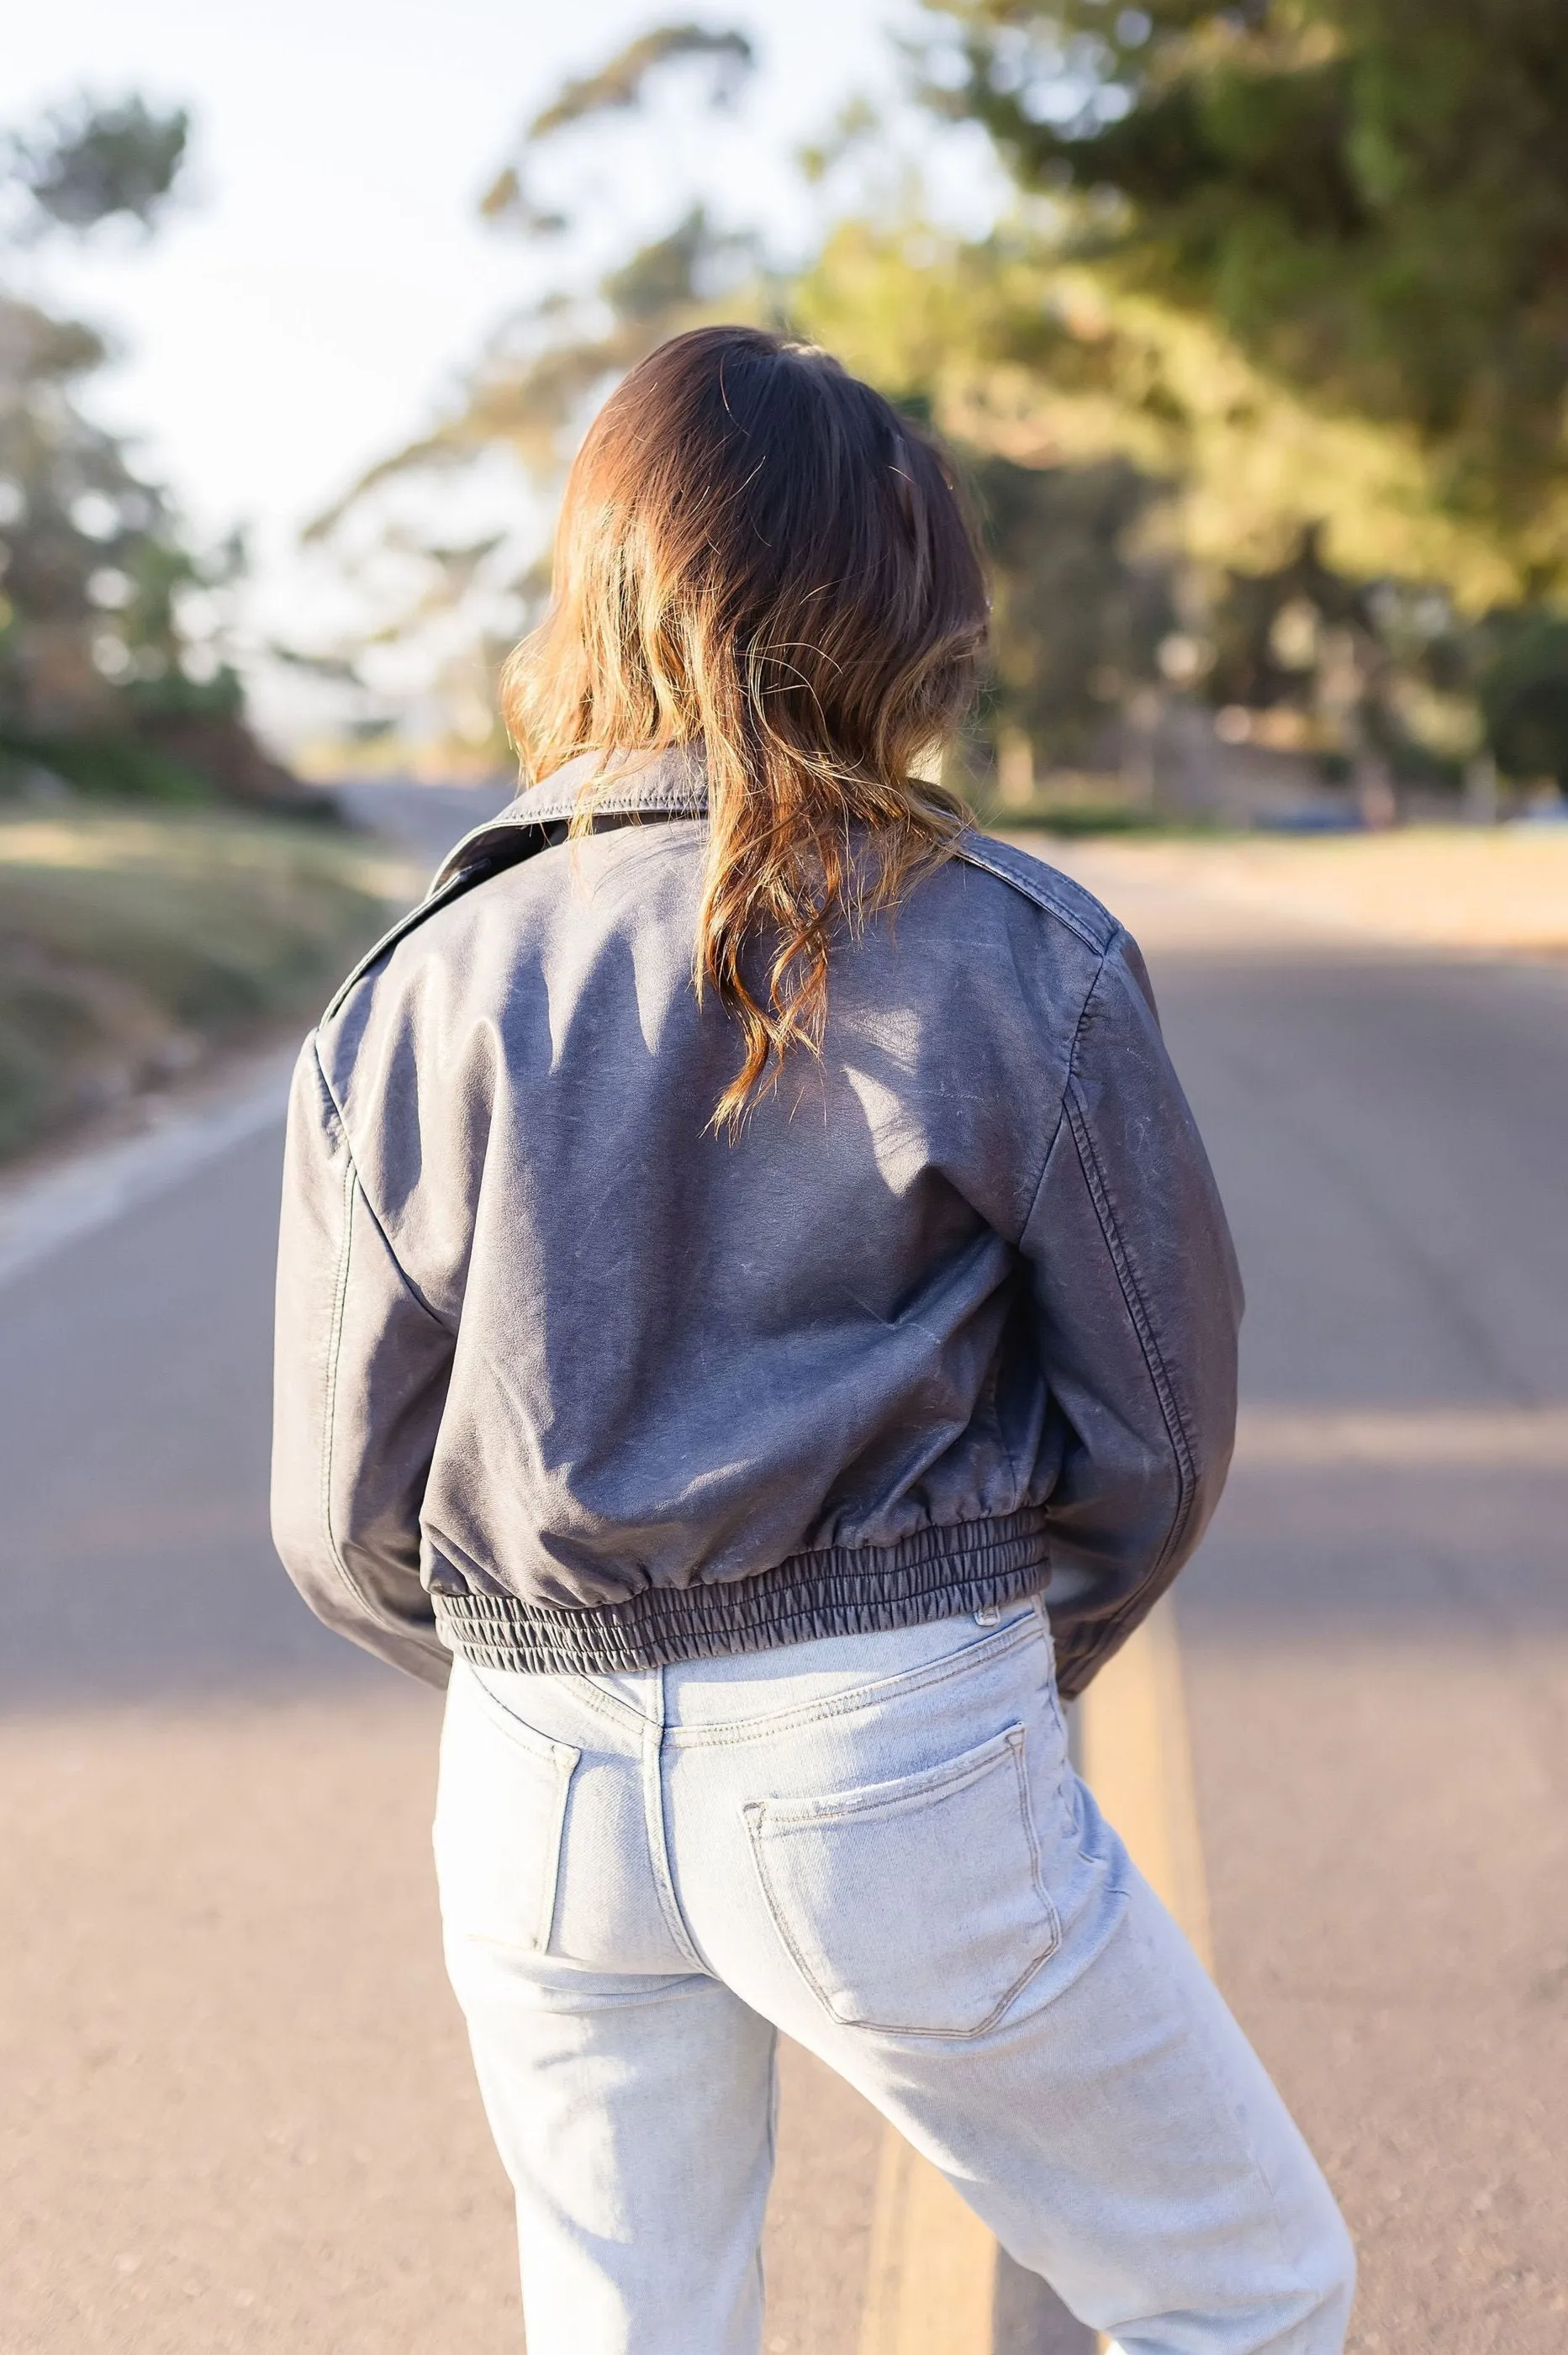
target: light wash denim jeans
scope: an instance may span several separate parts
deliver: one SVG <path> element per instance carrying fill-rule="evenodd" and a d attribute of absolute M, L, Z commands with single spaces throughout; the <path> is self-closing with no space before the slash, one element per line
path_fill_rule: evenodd
<path fill-rule="evenodd" d="M 450 1974 L 467 2018 L 487 2115 L 516 2190 L 528 2355 L 757 2355 L 763 2311 L 759 2245 L 773 2161 L 774 2036 L 784 2030 L 857 2086 L 944 2173 L 1016 2259 L 1130 2355 L 1338 2355 L 1348 2322 L 1354 2261 L 1332 2198 L 1285 2107 L 1218 1994 L 1070 1765 L 1044 1612 L 1025 1605 L 989 1628 L 972 1618 L 620 1676 L 528 1675 L 454 1665 L 443 1748 L 435 1841 Z"/>

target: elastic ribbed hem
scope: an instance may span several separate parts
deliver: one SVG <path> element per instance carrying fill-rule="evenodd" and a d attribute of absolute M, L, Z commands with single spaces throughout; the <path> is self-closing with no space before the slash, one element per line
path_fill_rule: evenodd
<path fill-rule="evenodd" d="M 434 1591 L 432 1597 L 439 1631 L 450 1647 L 478 1666 L 533 1673 L 607 1673 L 763 1650 L 817 1638 L 897 1629 L 1008 1604 L 1041 1591 L 1050 1581 L 1043 1510 L 1030 1509 L 1000 1519 L 931 1529 L 891 1548 L 833 1548 L 791 1557 L 771 1572 L 683 1588 L 648 1588 L 617 1604 L 575 1610 L 537 1605 L 508 1595 Z"/>

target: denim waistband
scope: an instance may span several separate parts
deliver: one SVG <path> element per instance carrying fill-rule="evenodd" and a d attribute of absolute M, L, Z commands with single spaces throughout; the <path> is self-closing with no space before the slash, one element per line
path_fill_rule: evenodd
<path fill-rule="evenodd" d="M 880 1678 L 901 1676 L 955 1656 L 1044 1614 L 1041 1602 L 1034 1598 L 1017 1604 L 900 1628 L 821 1637 L 761 1653 L 743 1653 L 647 1669 L 590 1672 L 584 1680 L 623 1701 L 651 1721 L 671 1726 L 727 1722 L 752 1712 L 814 1706 Z"/>

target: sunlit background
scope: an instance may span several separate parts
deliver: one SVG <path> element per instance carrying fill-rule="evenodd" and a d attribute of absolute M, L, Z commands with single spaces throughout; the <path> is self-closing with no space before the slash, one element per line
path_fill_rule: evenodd
<path fill-rule="evenodd" d="M 463 0 L 449 7 L 287 5 L 261 15 L 165 3 L 131 13 L 103 5 L 31 12 L 6 30 L 10 122 L 31 136 L 59 108 L 140 95 L 155 115 L 187 112 L 190 127 L 172 190 L 145 228 L 119 217 L 92 229 L 7 239 L 4 276 L 10 291 L 105 330 L 111 356 L 80 389 L 88 412 L 123 436 L 134 466 L 172 492 L 190 546 L 206 549 L 243 530 L 246 570 L 226 598 L 227 653 L 243 669 L 259 721 L 280 744 L 331 761 L 332 725 L 392 717 L 421 741 L 472 738 L 471 695 L 441 710 L 419 692 L 428 664 L 369 660 L 384 694 L 356 700 L 303 689 L 272 649 L 323 654 L 355 645 L 419 596 L 417 564 L 386 594 L 338 557 L 301 554 L 301 534 L 376 464 L 460 410 L 482 355 L 553 294 L 587 295 L 600 276 L 703 208 L 711 238 L 752 240 L 696 264 L 704 294 L 740 283 L 758 263 L 789 272 L 809 260 L 847 192 L 811 183 L 799 160 L 851 95 L 876 103 L 905 148 L 923 143 L 925 195 L 947 219 L 983 229 L 1002 195 L 984 136 L 950 128 L 934 157 L 896 40 L 917 21 L 875 0 L 736 9 L 713 27 L 744 38 L 674 55 L 628 87 L 634 104 L 595 111 L 541 147 L 533 170 L 540 208 L 566 219 L 545 232 L 520 212 L 487 222 L 480 205 L 563 82 L 600 68 L 648 27 L 647 10 L 599 1 L 573 11 Z M 498 463 L 472 488 L 448 476 L 420 506 L 419 536 L 439 547 L 507 531 L 509 557 L 536 551 L 548 521 L 549 469 L 531 482 L 496 433 Z M 484 617 L 504 632 L 512 615 L 506 561 L 486 572 L 503 589 Z M 585 383 L 566 430 L 595 396 Z"/>
<path fill-rule="evenodd" d="M 12 1139 L 207 1046 L 224 1018 L 301 1002 L 384 904 L 344 838 L 286 851 L 271 820 L 363 815 L 371 781 L 496 786 L 516 769 L 495 708 L 497 664 L 548 596 L 550 525 L 565 467 L 592 410 L 624 368 L 669 334 L 720 315 L 778 324 L 825 343 L 949 441 L 984 527 L 996 590 L 991 670 L 952 777 L 985 815 L 1074 834 L 1193 827 L 1344 832 L 1560 817 L 1568 770 L 1568 197 L 1560 42 L 1536 0 L 1446 14 L 1441 37 L 1395 9 L 1116 6 L 1109 0 L 791 0 L 685 20 L 624 6 L 280 5 L 265 12 L 69 0 L 8 24 L 0 187 L 0 800 L 14 820 L 48 809 L 55 833 L 5 830 L 13 934 L 0 1053 Z M 223 861 L 226 943 L 254 872 L 244 975 L 189 964 L 211 906 Z M 347 925 L 292 917 L 333 871 Z M 263 834 L 222 833 L 238 809 Z"/>
<path fill-rule="evenodd" d="M 661 25 L 642 7 L 282 5 L 259 15 L 160 1 L 133 13 L 77 0 L 8 27 L 5 397 L 13 413 L 40 381 L 112 441 L 115 464 L 165 496 L 155 535 L 184 576 L 156 624 L 109 506 L 62 500 L 82 532 L 76 705 L 36 678 L 69 664 L 62 613 L 28 616 L 24 516 L 13 515 L 1 729 L 13 757 L 84 781 L 93 761 L 69 740 L 113 730 L 108 691 L 233 667 L 261 735 L 299 773 L 327 778 L 358 763 L 464 775 L 505 763 L 488 689 L 497 651 L 538 607 L 552 499 L 574 439 L 617 370 L 662 336 L 716 313 L 785 321 L 824 339 L 955 442 L 987 517 L 998 575 L 997 677 L 970 761 L 1020 811 L 1054 773 L 1058 804 L 1158 799 L 1243 815 L 1290 804 L 1333 818 L 1343 786 L 1360 816 L 1554 800 L 1568 760 L 1561 231 L 1567 204 L 1551 109 L 1531 101 L 1531 11 L 1428 45 L 1374 15 L 1357 34 L 1342 12 L 1116 8 L 1100 0 L 1030 8 L 812 0 Z M 39 314 L 69 341 L 79 321 L 101 347 L 46 350 L 16 322 Z"/>

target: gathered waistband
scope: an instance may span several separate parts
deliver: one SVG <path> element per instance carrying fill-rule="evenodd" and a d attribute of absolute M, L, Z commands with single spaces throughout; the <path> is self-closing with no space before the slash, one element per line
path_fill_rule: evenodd
<path fill-rule="evenodd" d="M 832 1548 L 792 1557 L 771 1571 L 740 1579 L 677 1588 L 649 1588 L 616 1604 L 574 1610 L 528 1603 L 517 1596 L 435 1589 L 432 1597 L 443 1641 L 476 1665 L 533 1672 L 599 1673 L 646 1669 L 847 1636 L 917 1626 L 1024 1601 L 1046 1588 L 1050 1574 L 1044 1508 L 1031 1508 L 1004 1518 L 928 1529 L 891 1547 Z"/>

